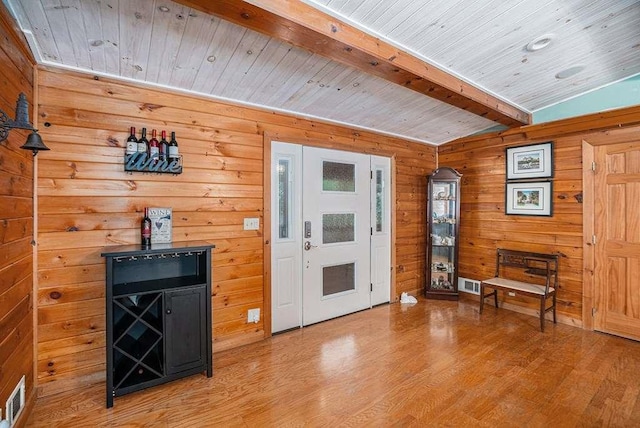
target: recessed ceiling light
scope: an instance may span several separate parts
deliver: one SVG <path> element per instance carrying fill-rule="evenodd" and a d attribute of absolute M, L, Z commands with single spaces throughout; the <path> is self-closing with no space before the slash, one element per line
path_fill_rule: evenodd
<path fill-rule="evenodd" d="M 211 63 L 212 63 L 216 60 L 216 56 L 215 55 L 211 55 L 207 57 L 207 61 Z"/>
<path fill-rule="evenodd" d="M 583 71 L 586 67 L 583 65 L 576 65 L 563 70 L 557 73 L 555 76 L 558 79 L 564 79 L 575 75 Z"/>
<path fill-rule="evenodd" d="M 534 52 L 546 48 L 551 42 L 555 36 L 552 34 L 546 34 L 536 38 L 530 42 L 526 46 L 526 51 Z"/>
<path fill-rule="evenodd" d="M 162 12 L 169 12 L 170 9 L 166 6 L 161 6 L 157 8 Z"/>

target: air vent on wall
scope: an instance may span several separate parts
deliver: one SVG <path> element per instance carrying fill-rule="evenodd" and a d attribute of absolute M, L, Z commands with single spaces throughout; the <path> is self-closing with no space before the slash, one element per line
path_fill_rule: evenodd
<path fill-rule="evenodd" d="M 25 377 L 24 374 L 7 400 L 5 409 L 6 417 L 9 423 L 10 427 L 14 426 L 24 407 L 25 403 Z"/>
<path fill-rule="evenodd" d="M 479 295 L 480 293 L 480 281 L 475 280 L 461 277 L 458 277 L 458 291 Z"/>

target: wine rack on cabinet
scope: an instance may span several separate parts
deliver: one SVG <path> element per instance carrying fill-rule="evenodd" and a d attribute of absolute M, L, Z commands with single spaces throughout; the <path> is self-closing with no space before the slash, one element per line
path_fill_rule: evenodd
<path fill-rule="evenodd" d="M 106 258 L 106 280 L 107 390 L 106 397 L 107 407 L 112 407 L 114 397 L 126 394 L 197 373 L 206 372 L 208 377 L 212 377 L 211 254 L 213 245 L 203 242 L 157 244 L 144 249 L 137 245 L 110 247 L 101 255 Z"/>

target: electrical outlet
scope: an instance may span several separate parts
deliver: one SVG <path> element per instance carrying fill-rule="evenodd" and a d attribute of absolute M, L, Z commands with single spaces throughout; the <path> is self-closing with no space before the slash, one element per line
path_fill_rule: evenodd
<path fill-rule="evenodd" d="M 514 292 L 508 292 L 508 295 L 511 297 L 513 297 L 517 294 Z"/>
<path fill-rule="evenodd" d="M 244 218 L 244 230 L 258 230 L 259 228 L 259 218 Z"/>
<path fill-rule="evenodd" d="M 248 311 L 247 322 L 252 323 L 258 323 L 260 319 L 260 310 L 261 309 L 258 308 L 254 309 L 249 309 Z"/>

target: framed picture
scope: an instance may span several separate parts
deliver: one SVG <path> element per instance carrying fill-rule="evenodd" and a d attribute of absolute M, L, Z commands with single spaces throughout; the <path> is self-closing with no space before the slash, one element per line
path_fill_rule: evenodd
<path fill-rule="evenodd" d="M 533 182 L 507 183 L 505 195 L 506 203 L 505 214 L 510 215 L 552 216 L 552 182 L 548 181 L 542 182 Z"/>
<path fill-rule="evenodd" d="M 516 180 L 534 178 L 549 178 L 553 176 L 553 142 L 547 142 L 540 144 L 506 148 L 506 157 L 507 180 Z"/>

